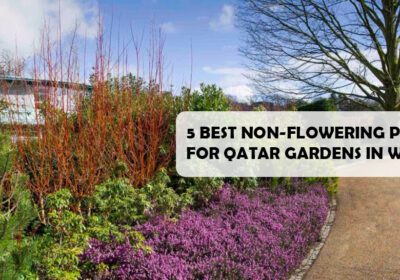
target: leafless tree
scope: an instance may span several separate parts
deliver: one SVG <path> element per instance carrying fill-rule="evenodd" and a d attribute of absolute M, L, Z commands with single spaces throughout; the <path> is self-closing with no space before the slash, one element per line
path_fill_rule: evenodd
<path fill-rule="evenodd" d="M 266 94 L 280 93 L 301 95 L 306 97 L 330 94 L 353 101 L 366 100 L 366 104 L 376 103 L 384 110 L 400 110 L 400 50 L 399 46 L 400 0 L 241 0 L 238 11 L 239 25 L 246 33 L 246 42 L 241 51 L 249 60 L 249 66 L 256 74 L 252 77 L 260 91 Z"/>
<path fill-rule="evenodd" d="M 12 53 L 4 50 L 3 50 L 0 55 L 0 75 L 11 76 L 22 76 L 25 66 L 26 62 L 24 58 L 20 58 L 16 56 L 11 54 Z"/>

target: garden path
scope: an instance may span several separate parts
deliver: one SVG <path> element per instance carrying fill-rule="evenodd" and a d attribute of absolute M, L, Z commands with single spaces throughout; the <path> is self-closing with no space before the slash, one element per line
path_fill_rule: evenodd
<path fill-rule="evenodd" d="M 341 178 L 339 182 L 338 197 L 338 206 L 335 221 L 325 245 L 316 261 L 305 277 L 306 280 L 321 280 L 330 279 L 334 280 L 361 279 L 400 279 L 400 178 Z"/>

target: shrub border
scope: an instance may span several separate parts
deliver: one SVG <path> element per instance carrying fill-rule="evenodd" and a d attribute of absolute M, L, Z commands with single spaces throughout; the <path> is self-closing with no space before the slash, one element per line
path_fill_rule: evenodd
<path fill-rule="evenodd" d="M 289 280 L 302 280 L 306 274 L 312 266 L 317 258 L 326 241 L 335 220 L 337 208 L 337 201 L 335 196 L 331 196 L 329 204 L 330 209 L 324 224 L 320 232 L 319 239 L 311 248 L 309 252 L 300 265 L 292 274 Z"/>

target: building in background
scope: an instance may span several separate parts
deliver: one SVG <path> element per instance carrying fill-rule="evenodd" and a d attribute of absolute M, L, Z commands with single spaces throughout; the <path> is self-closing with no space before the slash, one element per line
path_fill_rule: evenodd
<path fill-rule="evenodd" d="M 49 103 L 62 110 L 69 112 L 73 111 L 76 98 L 78 96 L 86 95 L 91 92 L 92 87 L 84 84 L 45 80 L 8 76 L 0 76 L 0 97 L 3 104 L 7 104 L 7 108 L 0 114 L 0 122 L 7 123 L 15 122 L 23 124 L 37 124 L 40 120 L 40 106 L 45 102 Z"/>

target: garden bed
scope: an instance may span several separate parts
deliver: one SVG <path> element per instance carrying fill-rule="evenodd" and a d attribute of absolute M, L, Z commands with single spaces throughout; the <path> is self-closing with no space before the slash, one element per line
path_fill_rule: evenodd
<path fill-rule="evenodd" d="M 82 261 L 86 263 L 86 277 L 100 279 L 285 279 L 299 266 L 312 244 L 318 240 L 319 234 L 329 212 L 329 203 L 327 191 L 321 186 L 309 186 L 306 191 L 290 195 L 272 193 L 263 187 L 244 194 L 226 184 L 207 206 L 199 210 L 185 210 L 177 221 L 158 216 L 141 225 L 137 225 L 135 229 L 141 232 L 146 239 L 146 243 L 151 250 L 137 250 L 128 238 L 123 242 L 114 241 L 108 242 L 92 239 L 89 247 L 82 256 Z"/>

